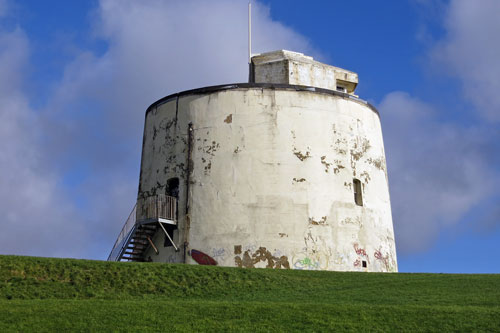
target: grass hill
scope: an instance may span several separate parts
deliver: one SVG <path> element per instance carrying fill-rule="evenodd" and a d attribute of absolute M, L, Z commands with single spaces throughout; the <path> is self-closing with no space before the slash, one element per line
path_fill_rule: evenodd
<path fill-rule="evenodd" d="M 150 263 L 124 263 L 66 259 L 8 256 L 0 256 L 0 331 L 135 331 L 258 331 L 367 331 L 500 331 L 500 275 L 419 274 L 354 273 L 259 269 L 246 269 Z"/>

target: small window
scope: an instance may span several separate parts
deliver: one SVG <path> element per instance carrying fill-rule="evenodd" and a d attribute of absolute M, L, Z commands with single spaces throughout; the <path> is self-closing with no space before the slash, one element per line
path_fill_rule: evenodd
<path fill-rule="evenodd" d="M 167 185 L 166 194 L 177 199 L 175 203 L 176 207 L 175 208 L 175 218 L 178 219 L 178 210 L 179 190 L 179 178 L 175 177 L 176 178 L 171 178 L 167 180 Z"/>
<path fill-rule="evenodd" d="M 179 178 L 175 177 L 177 178 L 171 178 L 167 180 L 167 195 L 174 197 L 177 199 L 179 199 Z"/>
<path fill-rule="evenodd" d="M 361 184 L 360 180 L 356 179 L 353 179 L 353 180 L 354 200 L 357 205 L 362 206 L 363 206 Z"/>
<path fill-rule="evenodd" d="M 367 267 L 367 261 L 363 260 L 362 263 L 362 267 L 365 268 Z"/>
<path fill-rule="evenodd" d="M 347 89 L 345 87 L 341 86 L 337 86 L 336 89 L 338 91 L 345 93 L 347 92 Z"/>

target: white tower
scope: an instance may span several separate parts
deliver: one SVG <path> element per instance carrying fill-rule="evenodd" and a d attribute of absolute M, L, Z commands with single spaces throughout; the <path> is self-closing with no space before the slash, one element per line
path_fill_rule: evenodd
<path fill-rule="evenodd" d="M 252 57 L 250 83 L 208 87 L 182 92 L 168 96 L 152 104 L 146 112 L 137 212 L 125 226 L 110 256 L 110 260 L 148 260 L 164 262 L 206 263 L 226 266 L 357 271 L 396 272 L 397 265 L 384 149 L 379 114 L 374 107 L 353 94 L 359 80 L 356 73 L 320 63 L 303 54 L 282 50 Z"/>

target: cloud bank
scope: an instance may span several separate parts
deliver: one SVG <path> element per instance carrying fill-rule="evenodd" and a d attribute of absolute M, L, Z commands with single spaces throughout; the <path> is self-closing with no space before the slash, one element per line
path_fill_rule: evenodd
<path fill-rule="evenodd" d="M 398 250 L 400 254 L 420 252 L 429 248 L 441 232 L 455 228 L 461 223 L 467 224 L 468 232 L 490 231 L 500 227 L 500 169 L 500 133 L 497 126 L 500 116 L 500 64 L 500 40 L 492 37 L 500 34 L 500 22 L 496 16 L 500 11 L 500 2 L 493 0 L 481 1 L 480 5 L 474 1 L 452 0 L 447 7 L 437 6 L 446 9 L 443 20 L 444 37 L 436 41 L 429 51 L 431 64 L 442 70 L 433 75 L 450 75 L 462 83 L 464 98 L 472 103 L 473 108 L 467 112 L 478 115 L 475 123 L 462 123 L 456 119 L 440 120 L 439 114 L 452 114 L 441 106 L 437 107 L 404 92 L 393 92 L 386 95 L 379 105 L 382 118 L 388 163 L 393 215 Z M 423 0 L 425 6 L 430 4 Z"/>
<path fill-rule="evenodd" d="M 41 136 L 39 115 L 30 108 L 28 98 L 23 92 L 23 77 L 29 56 L 29 42 L 25 34 L 18 28 L 10 32 L 0 32 L 0 167 L 0 209 L 3 217 L 0 238 L 0 253 L 9 253 L 39 255 L 78 255 L 83 249 L 78 236 L 84 234 L 83 225 L 71 224 L 72 204 L 65 199 L 58 186 L 57 178 L 44 163 L 44 148 L 39 144 Z M 45 241 L 44 250 L 40 253 L 37 245 Z M 55 239 L 61 239 L 61 243 L 57 244 Z M 64 237 L 71 238 L 71 241 L 65 240 Z"/>
<path fill-rule="evenodd" d="M 494 134 L 486 132 L 482 128 L 461 126 L 457 124 L 438 122 L 438 111 L 432 106 L 403 92 L 394 92 L 387 95 L 379 105 L 382 118 L 391 195 L 391 200 L 398 251 L 402 254 L 426 250 L 436 239 L 441 230 L 455 226 L 472 209 L 480 205 L 494 194 L 499 183 L 498 171 L 493 168 L 489 162 L 489 142 L 494 139 Z"/>
<path fill-rule="evenodd" d="M 451 75 L 459 79 L 462 83 L 464 95 L 476 106 L 478 112 L 488 120 L 496 122 L 500 121 L 500 79 L 500 68 L 499 64 L 500 54 L 500 43 L 498 37 L 500 33 L 500 21 L 498 17 L 500 10 L 500 2 L 496 0 L 469 1 L 465 0 L 455 0 L 450 2 L 444 21 L 446 32 L 445 37 L 439 41 L 432 52 L 432 58 Z"/>
<path fill-rule="evenodd" d="M 0 237 L 0 253 L 105 259 L 121 227 L 133 206 L 137 190 L 144 112 L 148 105 L 166 95 L 179 91 L 209 85 L 247 81 L 246 18 L 247 2 L 223 0 L 212 1 L 188 0 L 180 2 L 153 1 L 101 0 L 92 16 L 92 31 L 86 32 L 105 44 L 104 50 L 81 50 L 65 65 L 62 77 L 54 83 L 47 104 L 40 109 L 33 109 L 34 101 L 25 88 L 27 69 L 33 56 L 30 41 L 21 28 L 10 31 L 0 29 L 0 208 L 6 217 Z M 498 2 L 485 0 L 478 9 L 469 1 L 450 1 L 445 22 L 446 36 L 431 50 L 432 58 L 463 84 L 465 96 L 475 105 L 484 123 L 466 125 L 439 121 L 439 109 L 404 92 L 390 92 L 379 104 L 384 129 L 397 247 L 401 254 L 420 251 L 429 247 L 441 231 L 454 226 L 472 211 L 483 208 L 485 214 L 481 224 L 486 228 L 495 228 L 500 225 L 497 206 L 499 178 L 498 173 L 499 131 L 488 123 L 498 121 L 500 77 L 498 62 L 500 46 L 498 39 L 487 37 L 500 28 L 493 14 L 498 12 Z M 254 52 L 289 49 L 322 58 L 305 37 L 273 19 L 267 7 L 254 2 Z M 7 1 L 0 0 L 0 18 L 8 14 Z"/>
<path fill-rule="evenodd" d="M 181 2 L 151 1 L 147 2 L 104 0 L 99 3 L 93 16 L 92 29 L 88 33 L 105 42 L 107 48 L 100 53 L 85 49 L 66 65 L 61 80 L 53 83 L 54 88 L 47 105 L 40 110 L 31 109 L 30 97 L 24 92 L 22 72 L 30 65 L 30 41 L 20 28 L 14 31 L 0 31 L 0 70 L 1 136 L 0 209 L 8 218 L 0 238 L 0 253 L 104 259 L 135 202 L 137 188 L 144 113 L 149 104 L 168 94 L 202 86 L 247 81 L 247 2 L 223 0 L 206 2 L 190 0 Z M 315 54 L 306 38 L 271 18 L 269 9 L 256 2 L 253 7 L 254 35 L 254 52 L 285 48 Z M 0 0 L 0 11 L 7 6 Z"/>

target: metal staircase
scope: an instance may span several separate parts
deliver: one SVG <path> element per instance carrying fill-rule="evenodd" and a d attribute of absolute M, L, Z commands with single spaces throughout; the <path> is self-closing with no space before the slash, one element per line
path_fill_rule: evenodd
<path fill-rule="evenodd" d="M 163 225 L 164 224 L 177 225 L 177 198 L 165 195 L 156 195 L 143 199 L 139 199 L 124 225 L 118 237 L 108 258 L 108 261 L 146 261 L 145 254 L 150 247 L 158 254 L 158 249 L 153 242 L 153 238 L 159 228 L 163 231 L 177 251 L 176 246 Z"/>

